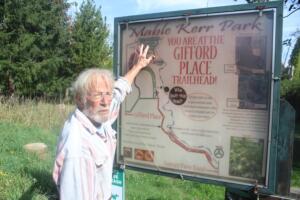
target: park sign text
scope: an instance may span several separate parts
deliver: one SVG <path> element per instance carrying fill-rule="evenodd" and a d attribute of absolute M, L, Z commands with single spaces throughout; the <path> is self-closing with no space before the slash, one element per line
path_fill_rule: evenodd
<path fill-rule="evenodd" d="M 115 18 L 115 64 L 115 72 L 119 75 L 123 75 L 130 69 L 134 52 L 141 43 L 149 45 L 149 53 L 156 55 L 156 60 L 140 72 L 132 85 L 133 91 L 125 100 L 121 108 L 121 115 L 118 124 L 118 130 L 120 134 L 117 155 L 117 162 L 132 168 L 204 182 L 233 186 L 244 190 L 258 184 L 261 190 L 267 192 L 273 192 L 275 187 L 276 167 L 276 142 L 272 141 L 277 136 L 279 97 L 279 84 L 274 77 L 278 76 L 280 66 L 281 44 L 282 6 L 280 2 L 191 10 Z"/>
<path fill-rule="evenodd" d="M 174 32 L 177 34 L 188 34 L 207 33 L 212 32 L 216 29 L 221 32 L 226 31 L 239 31 L 256 30 L 261 31 L 263 30 L 262 23 L 259 22 L 259 18 L 258 17 L 253 19 L 253 22 L 247 23 L 243 23 L 237 22 L 231 19 L 229 20 L 224 20 L 220 22 L 217 26 L 213 24 L 205 25 L 197 26 L 199 25 L 194 25 L 191 23 L 182 22 L 175 27 L 170 27 L 168 22 L 161 23 L 157 23 L 154 27 L 148 27 L 145 25 L 137 27 L 129 27 L 129 37 L 137 37 L 166 36 L 170 35 Z"/>

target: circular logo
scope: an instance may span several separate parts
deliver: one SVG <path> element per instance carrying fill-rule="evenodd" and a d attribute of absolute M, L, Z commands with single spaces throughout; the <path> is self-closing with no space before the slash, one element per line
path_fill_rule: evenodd
<path fill-rule="evenodd" d="M 173 87 L 170 91 L 169 94 L 169 98 L 173 104 L 177 105 L 181 105 L 184 104 L 187 98 L 187 96 L 186 92 L 183 88 L 176 86 L 177 87 Z"/>
<path fill-rule="evenodd" d="M 224 154 L 223 148 L 221 147 L 216 147 L 216 150 L 215 148 L 214 153 L 215 157 L 220 159 L 223 158 Z"/>

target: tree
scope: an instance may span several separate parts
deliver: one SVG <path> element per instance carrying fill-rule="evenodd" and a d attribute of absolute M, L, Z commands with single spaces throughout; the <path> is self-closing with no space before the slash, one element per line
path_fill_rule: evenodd
<path fill-rule="evenodd" d="M 299 10 L 300 10 L 300 0 L 284 0 L 284 3 L 287 8 L 288 8 L 288 12 L 290 12 L 285 16 L 284 17 L 284 18 L 289 16 Z M 264 2 L 268 2 L 271 0 L 244 0 L 248 3 L 257 3 Z M 238 0 L 233 0 L 236 1 Z"/>
<path fill-rule="evenodd" d="M 287 6 L 288 10 L 289 13 L 285 16 L 284 17 L 284 18 L 289 16 L 299 10 L 300 10 L 300 0 L 284 0 L 285 5 Z"/>
<path fill-rule="evenodd" d="M 300 37 L 298 37 L 293 49 L 290 57 L 289 64 L 292 66 L 294 66 L 295 70 L 294 78 L 300 80 Z"/>
<path fill-rule="evenodd" d="M 80 11 L 76 14 L 74 22 L 72 28 L 72 34 L 71 45 L 72 57 L 71 57 L 74 74 L 75 77 L 80 71 L 86 68 L 95 67 L 108 68 L 112 68 L 112 49 L 108 42 L 109 30 L 106 23 L 106 19 L 103 19 L 101 13 L 100 8 L 97 10 L 92 0 L 88 0 L 82 3 L 80 7 Z"/>
<path fill-rule="evenodd" d="M 293 66 L 295 71 L 294 70 L 294 75 L 292 80 L 283 80 L 281 86 L 281 96 L 288 100 L 295 109 L 296 111 L 296 120 L 300 120 L 300 37 L 298 37 L 291 54 L 290 60 L 289 62 L 290 66 Z"/>
<path fill-rule="evenodd" d="M 69 64 L 67 62 L 68 41 L 69 43 L 67 28 L 67 17 L 66 12 L 68 8 L 68 4 L 63 0 L 51 0 L 47 1 L 41 0 L 12 0 L 5 1 L 1 9 L 3 10 L 3 22 L 0 31 L 0 86 L 1 92 L 5 95 L 9 95 L 15 93 L 20 96 L 28 97 L 45 96 L 57 96 L 63 89 L 63 85 L 57 81 L 64 78 L 64 67 Z"/>

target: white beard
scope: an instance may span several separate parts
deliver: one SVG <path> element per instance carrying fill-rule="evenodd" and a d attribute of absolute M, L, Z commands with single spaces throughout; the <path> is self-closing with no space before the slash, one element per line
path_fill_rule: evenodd
<path fill-rule="evenodd" d="M 82 112 L 89 118 L 95 122 L 98 123 L 103 123 L 107 121 L 108 121 L 109 117 L 109 113 L 105 114 L 99 114 L 98 111 L 100 110 L 102 109 L 100 109 L 96 111 L 91 111 L 85 104 L 85 106 Z"/>

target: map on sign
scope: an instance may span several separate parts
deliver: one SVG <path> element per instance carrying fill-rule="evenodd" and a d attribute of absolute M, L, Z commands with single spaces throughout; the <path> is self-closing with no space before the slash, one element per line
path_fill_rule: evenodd
<path fill-rule="evenodd" d="M 209 164 L 214 170 L 218 170 L 219 166 L 218 162 L 213 155 L 212 150 L 206 145 L 197 146 L 188 143 L 189 140 L 179 136 L 182 132 L 182 130 L 189 131 L 189 127 L 186 127 L 181 123 L 185 120 L 205 120 L 216 114 L 216 102 L 210 97 L 204 94 L 198 93 L 193 93 L 188 96 L 187 92 L 184 88 L 177 86 L 171 87 L 171 84 L 162 78 L 165 77 L 164 73 L 167 73 L 167 62 L 160 58 L 159 58 L 153 63 L 158 67 L 150 68 L 146 68 L 135 81 L 134 84 L 136 94 L 131 95 L 125 104 L 125 115 L 140 115 L 152 121 L 151 125 L 156 129 L 167 136 L 171 142 L 189 152 L 193 152 L 197 154 L 203 154 Z M 159 46 L 159 38 L 149 38 L 148 40 L 144 39 L 138 42 L 138 44 L 145 43 L 150 45 L 150 53 L 157 54 L 155 49 Z M 140 108 L 137 108 L 137 104 L 153 105 L 152 106 L 147 113 L 141 112 Z M 182 116 L 175 116 L 178 110 L 183 109 L 188 119 L 183 119 Z M 205 106 L 199 110 L 199 105 L 203 103 L 211 106 Z M 150 151 L 149 160 L 153 156 Z M 146 79 L 149 79 L 146 85 L 144 85 Z M 197 112 L 204 109 L 206 112 Z M 137 48 L 135 44 L 133 48 Z M 184 103 L 188 100 L 187 104 Z"/>
<path fill-rule="evenodd" d="M 272 37 L 268 37 L 272 31 L 272 12 L 265 12 L 261 17 L 256 12 L 192 18 L 188 21 L 182 19 L 135 23 L 130 24 L 121 28 L 121 58 L 122 74 L 128 71 L 132 65 L 133 53 L 140 44 L 149 44 L 149 54 L 154 54 L 157 58 L 151 65 L 142 70 L 136 78 L 132 86 L 133 90 L 122 105 L 119 128 L 121 144 L 120 153 L 125 163 L 150 169 L 194 176 L 206 176 L 249 182 L 256 180 L 263 183 L 265 178 L 268 132 L 270 84 L 269 80 L 272 68 L 271 57 Z"/>

